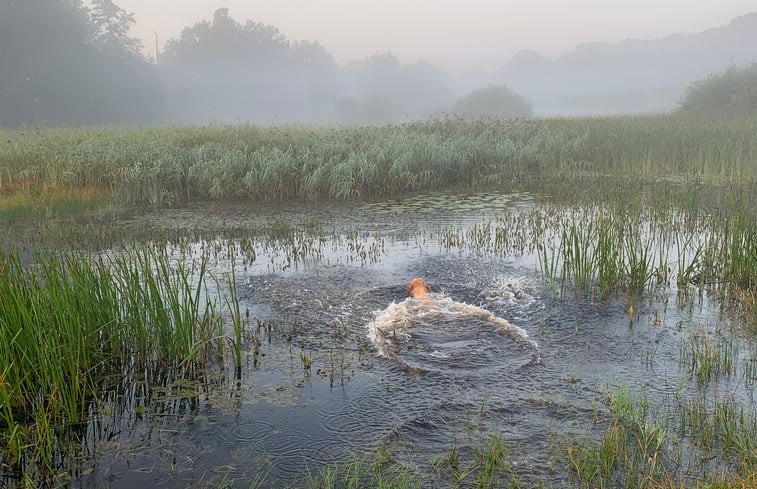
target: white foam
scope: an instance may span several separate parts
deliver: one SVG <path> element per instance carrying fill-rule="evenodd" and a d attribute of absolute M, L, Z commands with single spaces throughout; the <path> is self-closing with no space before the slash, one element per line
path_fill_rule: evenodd
<path fill-rule="evenodd" d="M 376 347 L 379 356 L 394 357 L 394 352 L 400 344 L 411 339 L 413 330 L 419 321 L 433 324 L 434 319 L 449 319 L 478 318 L 489 322 L 494 326 L 493 331 L 509 338 L 516 342 L 527 346 L 534 351 L 536 357 L 538 357 L 538 344 L 529 338 L 528 332 L 483 308 L 469 304 L 455 301 L 448 297 L 434 293 L 431 299 L 422 299 L 408 298 L 398 303 L 393 302 L 383 310 L 374 312 L 376 318 L 367 325 L 367 335 Z M 440 358 L 444 358 L 444 353 L 435 351 L 431 355 Z"/>

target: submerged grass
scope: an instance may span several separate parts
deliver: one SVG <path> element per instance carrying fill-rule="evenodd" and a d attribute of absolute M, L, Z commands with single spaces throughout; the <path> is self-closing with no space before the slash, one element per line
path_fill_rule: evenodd
<path fill-rule="evenodd" d="M 315 473 L 309 473 L 303 485 L 296 486 L 315 489 L 405 489 L 414 488 L 421 489 L 423 480 L 419 474 L 414 473 L 411 469 L 394 464 L 388 464 L 382 455 L 375 454 L 373 459 L 355 456 L 351 461 L 340 465 L 335 465 L 322 468 Z"/>
<path fill-rule="evenodd" d="M 351 489 L 364 488 L 387 489 L 399 489 L 429 487 L 467 487 L 479 489 L 491 489 L 497 487 L 505 487 L 516 488 L 521 487 L 516 473 L 507 460 L 505 444 L 502 438 L 494 433 L 490 435 L 463 457 L 454 445 L 450 447 L 449 455 L 435 463 L 433 473 L 429 473 L 427 468 L 415 468 L 397 462 L 390 448 L 380 446 L 370 456 L 364 457 L 354 456 L 349 462 L 322 468 L 316 472 L 308 473 L 304 484 L 296 486 L 317 489 Z"/>
<path fill-rule="evenodd" d="M 682 349 L 680 360 L 687 368 L 689 373 L 695 376 L 701 384 L 720 377 L 734 374 L 736 365 L 736 353 L 734 349 L 734 340 L 730 338 L 712 338 L 706 331 L 695 331 L 687 343 Z"/>

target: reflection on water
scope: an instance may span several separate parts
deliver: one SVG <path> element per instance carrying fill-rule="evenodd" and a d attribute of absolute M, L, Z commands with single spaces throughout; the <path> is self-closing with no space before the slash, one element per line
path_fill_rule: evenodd
<path fill-rule="evenodd" d="M 464 197 L 441 194 L 352 207 L 293 205 L 285 207 L 214 206 L 152 212 L 134 219 L 159 225 L 192 228 L 224 224 L 234 228 L 234 245 L 202 240 L 172 249 L 178 259 L 190 259 L 202 248 L 219 247 L 212 268 L 219 276 L 229 270 L 229 260 L 238 259 L 236 274 L 242 310 L 249 309 L 248 346 L 259 343 L 260 355 L 256 364 L 249 353 L 239 381 L 223 365 L 190 379 L 183 375 L 157 379 L 138 377 L 141 382 L 115 387 L 87 434 L 88 456 L 71 484 L 78 487 L 185 487 L 234 481 L 234 487 L 245 487 L 261 473 L 268 473 L 266 488 L 295 484 L 322 465 L 347 461 L 353 453 L 365 454 L 384 444 L 395 446 L 394 459 L 427 472 L 453 446 L 471 448 L 483 434 L 498 433 L 509 447 L 508 458 L 526 486 L 538 480 L 557 487 L 568 485 L 571 476 L 560 454 L 573 437 L 596 439 L 606 426 L 608 412 L 602 401 L 608 392 L 622 385 L 657 400 L 683 394 L 680 355 L 694 329 L 713 335 L 728 329 L 732 321 L 706 300 L 680 309 L 658 298 L 635 302 L 636 316 L 629 320 L 629 297 L 617 296 L 601 302 L 585 299 L 557 300 L 535 270 L 535 256 L 507 254 L 500 248 L 449 246 L 452 241 L 491 231 L 480 223 L 532 206 L 527 197 L 490 194 Z M 752 407 L 753 383 L 725 379 L 714 388 Z M 405 283 L 420 275 L 438 291 L 430 302 L 407 298 Z M 279 240 L 244 241 L 276 223 Z M 285 262 L 295 246 L 308 260 Z M 454 233 L 434 233 L 440 226 L 459 225 Z M 256 324 L 275 325 L 255 332 Z"/>

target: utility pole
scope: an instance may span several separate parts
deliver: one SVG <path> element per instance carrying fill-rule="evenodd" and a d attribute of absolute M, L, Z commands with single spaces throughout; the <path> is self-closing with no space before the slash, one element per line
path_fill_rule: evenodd
<path fill-rule="evenodd" d="M 158 39 L 158 35 L 157 31 L 154 30 L 155 42 L 155 64 L 157 65 L 159 62 L 159 56 Z"/>

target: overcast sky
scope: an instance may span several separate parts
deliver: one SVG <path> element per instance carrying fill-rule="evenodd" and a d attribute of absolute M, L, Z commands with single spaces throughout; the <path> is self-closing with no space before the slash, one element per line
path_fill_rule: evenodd
<path fill-rule="evenodd" d="M 376 53 L 390 51 L 398 55 L 402 62 L 412 62 L 423 59 L 456 73 L 477 68 L 493 69 L 499 67 L 520 49 L 532 49 L 551 57 L 561 54 L 584 42 L 597 41 L 617 42 L 628 38 L 655 39 L 674 33 L 692 33 L 726 24 L 735 17 L 757 11 L 757 0 L 409 0 L 113 0 L 118 5 L 134 15 L 137 22 L 132 34 L 144 41 L 148 53 L 154 54 L 154 30 L 158 33 L 160 46 L 169 38 L 178 37 L 182 28 L 211 17 L 214 9 L 229 6 L 231 16 L 241 22 L 248 19 L 274 25 L 291 40 L 319 41 L 341 64 L 352 59 L 361 59 Z"/>

